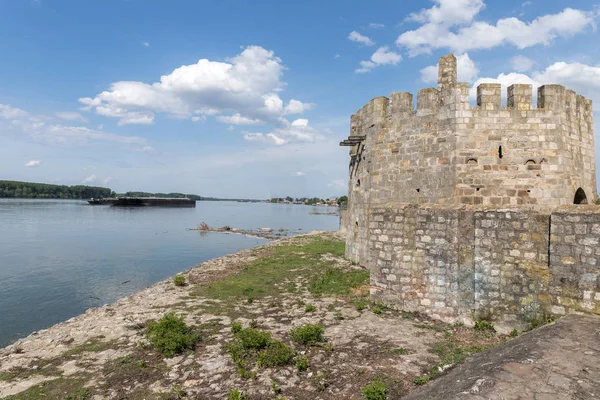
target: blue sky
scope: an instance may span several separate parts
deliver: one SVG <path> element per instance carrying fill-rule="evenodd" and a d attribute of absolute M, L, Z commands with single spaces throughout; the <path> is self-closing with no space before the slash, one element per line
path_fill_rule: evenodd
<path fill-rule="evenodd" d="M 374 97 L 435 86 L 437 58 L 453 51 L 459 58 L 459 79 L 477 85 L 480 81 L 504 83 L 560 83 L 594 100 L 596 122 L 600 119 L 600 43 L 596 25 L 600 19 L 600 3 L 589 1 L 526 1 L 442 0 L 413 2 L 397 1 L 267 1 L 35 0 L 0 0 L 0 179 L 107 186 L 115 190 L 176 191 L 223 197 L 312 196 L 339 196 L 346 192 L 347 148 L 337 146 L 348 134 L 350 115 Z M 600 139 L 596 138 L 596 153 L 600 154 Z"/>

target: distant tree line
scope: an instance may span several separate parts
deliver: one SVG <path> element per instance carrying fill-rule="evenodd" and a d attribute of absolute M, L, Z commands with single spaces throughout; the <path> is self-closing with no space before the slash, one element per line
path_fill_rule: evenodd
<path fill-rule="evenodd" d="M 79 199 L 109 197 L 114 193 L 108 188 L 79 185 L 72 186 L 58 185 L 12 181 L 0 181 L 0 198 L 31 198 L 54 199 Z"/>

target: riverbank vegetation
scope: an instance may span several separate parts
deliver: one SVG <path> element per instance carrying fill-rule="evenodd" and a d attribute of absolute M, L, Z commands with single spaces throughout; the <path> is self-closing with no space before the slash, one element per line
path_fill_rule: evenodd
<path fill-rule="evenodd" d="M 10 400 L 36 400 L 52 398 L 137 399 L 264 399 L 269 398 L 374 399 L 397 398 L 444 373 L 469 355 L 500 343 L 507 338 L 489 329 L 478 329 L 432 321 L 425 316 L 395 310 L 369 300 L 369 271 L 344 259 L 344 245 L 337 233 L 322 233 L 281 240 L 253 249 L 205 263 L 183 274 L 188 284 L 178 287 L 172 278 L 86 318 L 87 330 L 105 332 L 107 336 L 85 346 L 67 343 L 82 332 L 63 326 L 53 342 L 60 354 L 51 357 L 45 336 L 40 337 L 39 352 L 22 344 L 15 345 L 9 357 L 29 359 L 19 370 L 1 365 L 6 360 L 0 352 L 0 397 L 5 393 Z M 7 392 L 13 385 L 21 385 L 18 392 Z"/>
<path fill-rule="evenodd" d="M 0 198 L 29 198 L 52 199 L 82 199 L 107 197 L 111 197 L 114 193 L 108 188 L 80 185 L 71 186 L 24 182 L 16 181 L 0 181 Z"/>

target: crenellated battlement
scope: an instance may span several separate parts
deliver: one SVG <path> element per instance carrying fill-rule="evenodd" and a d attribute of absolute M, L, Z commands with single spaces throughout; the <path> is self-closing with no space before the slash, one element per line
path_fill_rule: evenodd
<path fill-rule="evenodd" d="M 476 98 L 470 99 L 470 83 L 457 81 L 457 64 L 455 56 L 451 54 L 440 58 L 438 66 L 438 86 L 434 88 L 425 88 L 418 91 L 415 105 L 415 96 L 408 92 L 393 92 L 387 97 L 374 98 L 351 117 L 352 136 L 357 135 L 364 136 L 371 125 L 383 123 L 387 119 L 401 119 L 406 120 L 415 116 L 430 115 L 436 113 L 444 113 L 463 110 L 492 112 L 497 111 L 509 111 L 513 113 L 527 111 L 529 117 L 537 117 L 550 111 L 556 114 L 569 112 L 572 116 L 577 115 L 586 120 L 589 126 L 592 113 L 592 101 L 561 85 L 551 84 L 540 86 L 537 90 L 537 106 L 533 105 L 533 88 L 531 84 L 514 84 L 506 88 L 497 83 L 481 83 L 476 89 Z M 477 105 L 471 107 L 472 102 Z"/>
<path fill-rule="evenodd" d="M 350 137 L 339 144 L 351 147 L 351 155 L 355 161 L 350 170 L 351 178 L 362 191 L 369 190 L 370 202 L 402 199 L 408 203 L 432 202 L 493 205 L 527 205 L 544 206 L 573 203 L 576 189 L 582 189 L 588 198 L 595 199 L 596 191 L 592 101 L 559 84 L 544 84 L 535 91 L 531 84 L 514 84 L 504 89 L 499 83 L 480 83 L 474 91 L 468 83 L 457 81 L 457 59 L 452 54 L 439 58 L 437 87 L 420 89 L 416 96 L 408 92 L 393 92 L 387 97 L 376 97 L 351 116 Z M 410 189 L 397 192 L 394 187 L 408 181 Z"/>

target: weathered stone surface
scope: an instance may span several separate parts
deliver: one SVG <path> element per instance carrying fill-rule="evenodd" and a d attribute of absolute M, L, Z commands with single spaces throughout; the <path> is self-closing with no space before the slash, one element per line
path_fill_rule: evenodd
<path fill-rule="evenodd" d="M 600 350 L 599 346 L 600 318 L 568 315 L 555 323 L 528 333 L 484 353 L 474 356 L 466 363 L 457 367 L 447 375 L 436 380 L 406 397 L 405 400 L 428 400 L 439 399 L 449 400 L 462 399 L 466 400 L 485 399 L 557 399 L 586 400 L 600 397 Z"/>

